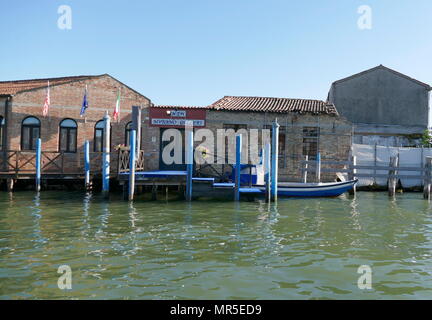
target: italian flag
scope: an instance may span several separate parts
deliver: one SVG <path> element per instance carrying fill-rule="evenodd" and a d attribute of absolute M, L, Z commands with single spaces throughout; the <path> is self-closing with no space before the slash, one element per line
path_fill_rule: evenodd
<path fill-rule="evenodd" d="M 116 104 L 113 115 L 114 120 L 118 120 L 119 115 L 120 111 L 120 90 L 119 88 L 118 93 Z"/>

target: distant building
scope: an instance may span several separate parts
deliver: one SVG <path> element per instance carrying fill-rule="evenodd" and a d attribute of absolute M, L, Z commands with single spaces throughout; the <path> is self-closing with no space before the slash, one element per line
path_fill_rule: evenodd
<path fill-rule="evenodd" d="M 428 127 L 429 117 L 430 92 L 432 88 L 429 85 L 381 65 L 376 67 L 340 80 L 334 82 L 330 89 L 327 101 L 335 105 L 340 114 L 353 123 L 354 127 L 354 133 L 353 142 L 363 144 L 375 144 L 387 146 L 416 146 L 419 142 L 419 138 Z"/>

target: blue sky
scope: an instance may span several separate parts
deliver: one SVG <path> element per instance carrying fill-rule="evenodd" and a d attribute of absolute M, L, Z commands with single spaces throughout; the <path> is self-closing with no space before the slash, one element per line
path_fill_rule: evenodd
<path fill-rule="evenodd" d="M 241 95 L 325 99 L 331 82 L 377 65 L 382 64 L 432 85 L 432 0 L 399 1 L 391 0 L 301 0 L 296 1 L 286 0 L 169 0 L 68 0 L 56 1 L 0 0 L 4 9 L 0 25 L 2 48 L 0 52 L 0 80 L 6 80 L 108 73 L 150 98 L 156 104 L 187 105 L 207 105 L 225 95 Z M 58 15 L 57 10 L 60 5 L 69 5 L 72 9 L 72 30 L 60 30 L 57 26 Z M 360 5 L 369 5 L 372 9 L 372 30 L 358 30 L 357 23 L 359 16 L 357 10 Z"/>

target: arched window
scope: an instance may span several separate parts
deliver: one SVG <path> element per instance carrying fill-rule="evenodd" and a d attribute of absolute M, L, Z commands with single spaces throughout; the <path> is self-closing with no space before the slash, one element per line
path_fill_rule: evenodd
<path fill-rule="evenodd" d="M 74 153 L 77 151 L 77 124 L 74 120 L 70 119 L 65 119 L 60 122 L 59 128 L 60 126 L 59 147 L 59 151 Z"/>
<path fill-rule="evenodd" d="M 104 131 L 104 120 L 101 120 L 97 122 L 95 126 L 94 139 L 94 151 L 97 152 L 101 152 L 103 151 Z M 110 136 L 110 144 L 111 146 L 112 132 L 112 127 L 111 125 Z"/>
<path fill-rule="evenodd" d="M 125 145 L 128 146 L 129 146 L 130 142 L 130 133 L 132 129 L 132 122 L 131 122 L 127 123 L 127 124 L 125 128 Z"/>
<path fill-rule="evenodd" d="M 21 150 L 35 150 L 36 148 L 36 142 L 40 137 L 40 129 L 41 125 L 39 119 L 35 117 L 28 117 L 23 120 L 22 124 L 21 137 Z"/>
<path fill-rule="evenodd" d="M 5 120 L 1 115 L 0 117 L 0 150 L 3 150 L 4 136 Z"/>

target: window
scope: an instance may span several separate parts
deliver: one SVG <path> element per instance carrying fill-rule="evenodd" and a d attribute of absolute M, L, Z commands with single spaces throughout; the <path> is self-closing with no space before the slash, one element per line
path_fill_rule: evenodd
<path fill-rule="evenodd" d="M 28 117 L 23 120 L 22 124 L 21 141 L 21 150 L 35 150 L 36 148 L 36 142 L 40 137 L 40 120 L 35 117 Z"/>
<path fill-rule="evenodd" d="M 285 146 L 286 138 L 285 140 L 286 134 L 285 126 L 280 126 L 279 129 L 278 147 L 278 151 L 279 157 L 284 156 L 285 152 Z M 266 129 L 270 130 L 270 142 L 271 144 L 272 134 L 272 125 L 264 125 L 264 129 Z"/>
<path fill-rule="evenodd" d="M 128 146 L 129 146 L 130 142 L 130 133 L 132 129 L 132 122 L 131 122 L 127 123 L 127 124 L 125 128 L 125 145 Z"/>
<path fill-rule="evenodd" d="M 5 120 L 4 118 L 0 116 L 0 150 L 2 150 L 3 149 L 4 137 L 5 124 Z"/>
<path fill-rule="evenodd" d="M 308 155 L 310 161 L 311 160 L 315 160 L 318 153 L 319 147 L 319 136 L 320 132 L 319 127 L 303 127 L 303 154 L 304 156 Z"/>
<path fill-rule="evenodd" d="M 225 163 L 235 163 L 236 138 L 235 137 L 239 130 L 247 130 L 247 125 L 245 124 L 224 124 L 223 127 L 225 131 L 232 129 L 235 133 L 234 135 L 228 134 L 226 134 L 225 139 Z M 232 153 L 230 156 L 230 152 Z M 217 161 L 217 159 L 214 160 Z"/>
<path fill-rule="evenodd" d="M 64 119 L 64 120 L 60 122 L 60 126 L 59 147 L 59 151 L 74 153 L 77 151 L 77 125 L 75 121 L 71 119 Z"/>
<path fill-rule="evenodd" d="M 97 122 L 95 126 L 94 141 L 94 151 L 97 152 L 101 152 L 103 151 L 104 131 L 104 122 L 105 121 L 101 120 Z M 110 135 L 110 144 L 111 146 L 112 132 L 112 128 L 111 126 Z"/>

